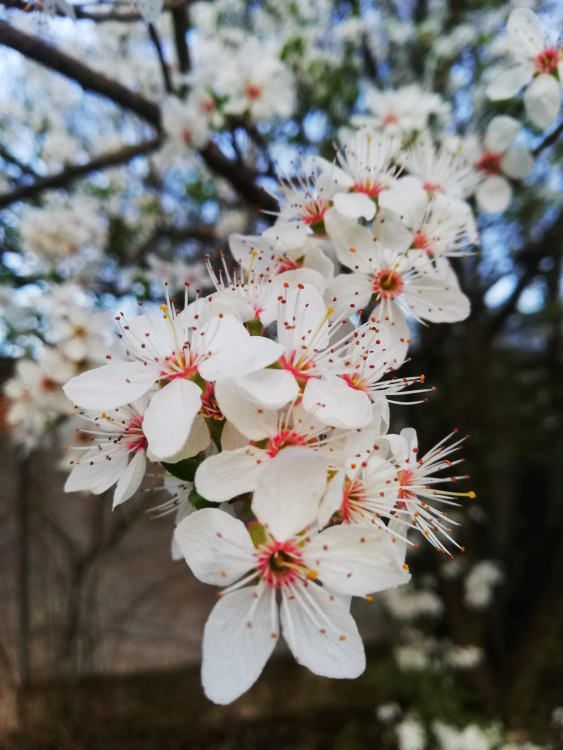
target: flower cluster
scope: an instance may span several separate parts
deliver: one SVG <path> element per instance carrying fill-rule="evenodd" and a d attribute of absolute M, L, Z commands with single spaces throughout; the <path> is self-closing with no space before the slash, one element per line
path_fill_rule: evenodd
<path fill-rule="evenodd" d="M 493 100 L 508 100 L 515 96 L 525 87 L 523 99 L 526 112 L 532 123 L 542 130 L 554 122 L 559 112 L 561 103 L 561 85 L 563 73 L 563 49 L 560 44 L 550 44 L 545 37 L 536 14 L 528 8 L 516 8 L 510 15 L 507 25 L 507 36 L 508 50 L 513 60 L 511 67 L 497 71 L 493 75 L 487 90 L 488 97 Z"/>
<path fill-rule="evenodd" d="M 365 669 L 364 647 L 349 609 L 351 597 L 371 598 L 374 593 L 409 581 L 406 548 L 424 538 L 444 554 L 459 546 L 448 513 L 466 493 L 448 488 L 466 476 L 451 473 L 463 438 L 455 432 L 426 452 L 419 451 L 416 432 L 410 428 L 390 433 L 390 405 L 399 398 L 427 391 L 423 376 L 399 377 L 394 372 L 405 362 L 411 341 L 407 318 L 426 324 L 462 321 L 469 313 L 469 305 L 448 259 L 468 249 L 474 220 L 459 183 L 475 183 L 469 166 L 450 183 L 452 162 L 431 152 L 400 151 L 400 143 L 382 133 L 363 128 L 345 138 L 336 163 L 312 159 L 313 174 L 296 183 L 286 183 L 276 223 L 259 236 L 231 235 L 230 248 L 239 268 L 231 270 L 226 259 L 220 273 L 208 266 L 216 292 L 189 300 L 188 282 L 182 311 L 173 299 L 132 319 L 117 315 L 126 356 L 72 378 L 64 388 L 67 395 L 95 425 L 90 443 L 68 478 L 66 489 L 102 492 L 115 484 L 114 506 L 129 498 L 142 483 L 147 459 L 159 462 L 181 482 L 160 511 L 179 509 L 173 545 L 201 581 L 224 588 L 204 630 L 202 675 L 205 693 L 217 703 L 229 703 L 255 683 L 281 634 L 298 662 L 320 675 L 349 679 Z M 404 161 L 412 175 L 401 176 Z"/>

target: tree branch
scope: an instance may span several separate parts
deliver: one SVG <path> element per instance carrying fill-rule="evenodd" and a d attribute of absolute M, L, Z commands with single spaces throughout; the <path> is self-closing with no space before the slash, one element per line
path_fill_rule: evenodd
<path fill-rule="evenodd" d="M 159 107 L 154 103 L 135 93 L 119 83 L 92 69 L 53 46 L 40 39 L 27 34 L 14 28 L 4 21 L 0 21 L 0 43 L 17 51 L 29 58 L 75 81 L 85 90 L 100 94 L 135 113 L 155 127 L 160 130 L 161 119 Z"/>
<path fill-rule="evenodd" d="M 160 131 L 161 127 L 161 114 L 158 105 L 99 73 L 42 40 L 24 33 L 12 27 L 4 21 L 0 21 L 0 43 L 12 48 L 33 60 L 74 80 L 85 90 L 100 94 L 137 114 Z M 272 212 L 278 211 L 278 202 L 255 183 L 256 173 L 248 167 L 226 157 L 215 143 L 210 142 L 200 152 L 208 167 L 219 175 L 227 179 L 238 192 L 250 203 L 259 209 Z M 48 182 L 43 182 L 40 188 L 23 188 L 10 194 L 11 198 L 3 197 L 2 206 L 37 193 L 39 189 L 62 186 L 56 175 L 55 178 L 45 178 Z M 70 180 L 89 172 L 92 168 L 85 169 L 85 166 L 70 168 L 78 170 Z M 92 169 L 100 169 L 99 165 Z M 66 179 L 62 184 L 67 184 Z"/>
<path fill-rule="evenodd" d="M 166 92 L 170 94 L 173 90 L 170 74 L 163 52 L 159 36 L 156 28 L 154 24 L 150 23 L 148 25 L 149 34 L 156 50 L 161 69 Z"/>
<path fill-rule="evenodd" d="M 551 133 L 546 136 L 543 140 L 532 152 L 533 155 L 536 156 L 543 150 L 556 142 L 563 131 L 563 120 Z"/>
<path fill-rule="evenodd" d="M 148 153 L 157 149 L 163 141 L 163 136 L 158 136 L 152 139 L 133 146 L 127 146 L 121 149 L 101 155 L 84 164 L 70 166 L 57 174 L 38 179 L 30 185 L 22 186 L 8 193 L 0 194 L 0 209 L 5 207 L 17 201 L 29 198 L 46 189 L 65 188 L 77 179 L 93 172 L 128 162 L 137 156 Z"/>

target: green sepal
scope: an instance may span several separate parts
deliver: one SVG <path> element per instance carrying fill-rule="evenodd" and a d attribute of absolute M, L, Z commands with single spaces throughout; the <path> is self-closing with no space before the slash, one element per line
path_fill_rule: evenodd
<path fill-rule="evenodd" d="M 257 521 L 252 521 L 248 526 L 248 531 L 250 535 L 252 542 L 255 547 L 258 547 L 267 543 L 267 534 L 264 526 Z"/>
<path fill-rule="evenodd" d="M 163 467 L 171 474 L 175 477 L 184 481 L 193 482 L 196 471 L 203 458 L 198 455 L 193 457 L 181 460 L 175 463 L 169 463 L 161 462 Z"/>
<path fill-rule="evenodd" d="M 194 489 L 192 489 L 188 496 L 188 500 L 191 505 L 197 510 L 208 508 L 217 508 L 217 504 L 209 502 Z"/>
<path fill-rule="evenodd" d="M 247 321 L 245 325 L 249 333 L 254 336 L 261 336 L 263 332 L 263 325 L 259 318 L 254 318 L 254 319 Z"/>

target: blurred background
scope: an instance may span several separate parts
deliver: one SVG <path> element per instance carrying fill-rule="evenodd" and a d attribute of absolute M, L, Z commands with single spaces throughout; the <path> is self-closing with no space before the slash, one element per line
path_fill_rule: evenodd
<path fill-rule="evenodd" d="M 484 94 L 492 70 L 510 57 L 504 30 L 512 7 L 532 7 L 546 32 L 546 46 L 559 44 L 563 9 L 557 1 L 509 3 L 467 0 L 243 2 L 239 0 L 98 2 L 0 0 L 0 375 L 2 380 L 0 497 L 0 744 L 12 748 L 148 748 L 358 748 L 474 750 L 563 747 L 563 440 L 561 429 L 563 382 L 561 302 L 563 205 L 561 116 L 543 132 L 527 119 L 521 97 L 491 103 Z M 229 707 L 216 707 L 203 697 L 199 675 L 201 633 L 216 594 L 170 554 L 173 517 L 149 510 L 170 498 L 156 469 L 133 500 L 111 512 L 111 494 L 63 493 L 74 445 L 81 437 L 60 386 L 78 372 L 100 364 L 117 345 L 113 320 L 118 311 L 134 315 L 138 301 L 161 304 L 165 279 L 174 288 L 212 290 L 203 259 L 217 263 L 231 233 L 257 234 L 275 220 L 280 176 L 293 181 L 307 155 L 320 153 L 332 161 L 340 128 L 358 121 L 397 126 L 406 143 L 428 132 L 445 143 L 480 135 L 498 113 L 523 121 L 516 142 L 534 155 L 534 169 L 524 181 L 511 181 L 512 198 L 506 210 L 488 213 L 475 204 L 480 240 L 478 251 L 454 262 L 463 289 L 472 301 L 472 315 L 460 324 L 417 329 L 404 375 L 424 374 L 433 391 L 427 404 L 394 407 L 392 430 L 414 425 L 426 450 L 455 428 L 470 436 L 463 449 L 475 495 L 457 515 L 456 538 L 465 550 L 450 559 L 428 546 L 408 553 L 413 582 L 353 608 L 368 650 L 368 671 L 355 682 L 325 680 L 301 669 L 281 646 L 254 688 Z"/>

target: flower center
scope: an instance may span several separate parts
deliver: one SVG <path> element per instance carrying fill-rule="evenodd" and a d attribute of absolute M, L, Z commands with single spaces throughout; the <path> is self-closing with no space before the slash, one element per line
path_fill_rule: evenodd
<path fill-rule="evenodd" d="M 282 255 L 277 258 L 278 269 L 277 272 L 278 274 L 289 270 L 295 270 L 301 267 L 297 262 L 287 255 Z"/>
<path fill-rule="evenodd" d="M 500 154 L 492 152 L 485 152 L 475 165 L 476 168 L 486 174 L 491 176 L 499 173 L 502 168 L 502 158 Z"/>
<path fill-rule="evenodd" d="M 382 184 L 374 179 L 373 183 L 369 178 L 360 183 L 356 183 L 353 189 L 357 192 L 365 194 L 370 197 L 374 198 L 378 196 L 384 188 Z"/>
<path fill-rule="evenodd" d="M 201 397 L 202 407 L 200 412 L 205 418 L 212 419 L 216 421 L 220 420 L 224 418 L 215 396 L 214 384 L 206 381 L 205 384 L 205 390 Z"/>
<path fill-rule="evenodd" d="M 293 583 L 296 579 L 306 577 L 316 579 L 316 572 L 304 566 L 301 553 L 294 542 L 290 540 L 283 542 L 273 540 L 268 544 L 258 548 L 257 569 L 260 576 L 267 585 L 276 588 Z"/>
<path fill-rule="evenodd" d="M 161 371 L 160 375 L 162 379 L 171 381 L 180 378 L 184 378 L 189 379 L 194 377 L 198 371 L 197 364 L 198 356 L 189 350 L 178 352 L 169 356 L 165 360 L 166 369 Z"/>
<path fill-rule="evenodd" d="M 443 193 L 445 192 L 441 185 L 437 183 L 428 182 L 424 182 L 423 186 L 425 190 L 431 193 L 440 192 L 438 193 Z"/>
<path fill-rule="evenodd" d="M 126 446 L 128 450 L 138 452 L 144 450 L 148 444 L 142 428 L 143 419 L 143 415 L 137 415 L 132 419 L 124 430 L 126 442 Z"/>
<path fill-rule="evenodd" d="M 279 363 L 282 368 L 288 370 L 294 376 L 298 383 L 302 386 L 311 378 L 315 376 L 315 366 L 314 362 L 306 357 L 299 357 L 296 351 L 292 351 L 290 355 L 282 355 L 279 360 Z"/>
<path fill-rule="evenodd" d="M 426 251 L 427 253 L 431 253 L 431 244 L 430 240 L 426 234 L 422 230 L 418 230 L 414 237 L 413 242 L 414 246 L 418 249 Z"/>
<path fill-rule="evenodd" d="M 40 389 L 47 393 L 52 393 L 57 391 L 60 385 L 52 378 L 48 376 L 43 376 L 40 382 Z"/>
<path fill-rule="evenodd" d="M 398 123 L 398 118 L 396 114 L 390 113 L 383 118 L 383 125 L 395 124 Z"/>
<path fill-rule="evenodd" d="M 204 99 L 201 103 L 201 109 L 204 114 L 213 114 L 216 108 L 213 99 Z"/>
<path fill-rule="evenodd" d="M 248 83 L 245 88 L 245 92 L 246 98 L 250 100 L 250 101 L 254 101 L 258 100 L 261 96 L 262 92 L 262 87 L 256 84 Z"/>
<path fill-rule="evenodd" d="M 547 74 L 556 73 L 558 66 L 558 51 L 552 47 L 544 50 L 535 57 L 535 70 L 540 74 Z"/>
<path fill-rule="evenodd" d="M 364 380 L 356 374 L 346 373 L 342 375 L 342 379 L 347 383 L 349 387 L 365 392 L 369 392 L 369 384 Z"/>
<path fill-rule="evenodd" d="M 79 339 L 87 339 L 88 335 L 88 331 L 86 327 L 81 325 L 75 325 L 72 330 L 72 337 Z"/>
<path fill-rule="evenodd" d="M 373 291 L 383 299 L 393 299 L 399 295 L 403 290 L 404 286 L 403 280 L 400 274 L 391 269 L 385 269 L 374 275 L 373 282 Z"/>
<path fill-rule="evenodd" d="M 306 446 L 307 442 L 304 438 L 292 430 L 286 429 L 287 430 L 282 430 L 276 435 L 268 440 L 266 451 L 270 457 L 274 457 L 284 448 L 291 446 Z"/>
<path fill-rule="evenodd" d="M 183 140 L 186 145 L 191 146 L 193 139 L 193 135 L 191 130 L 187 127 L 182 130 L 181 136 L 182 135 Z"/>
<path fill-rule="evenodd" d="M 316 225 L 321 223 L 329 206 L 328 201 L 321 198 L 313 199 L 303 205 L 303 209 L 302 218 L 305 223 L 310 226 Z"/>
<path fill-rule="evenodd" d="M 342 502 L 340 510 L 343 522 L 352 523 L 357 515 L 364 516 L 363 510 L 366 498 L 366 491 L 362 481 L 346 479 L 344 484 Z"/>
<path fill-rule="evenodd" d="M 406 508 L 406 504 L 402 501 L 415 499 L 416 495 L 410 491 L 403 488 L 405 488 L 413 483 L 414 474 L 412 470 L 407 469 L 398 471 L 398 478 L 400 483 L 400 487 L 398 491 L 398 495 L 401 500 L 396 506 L 404 510 Z"/>

